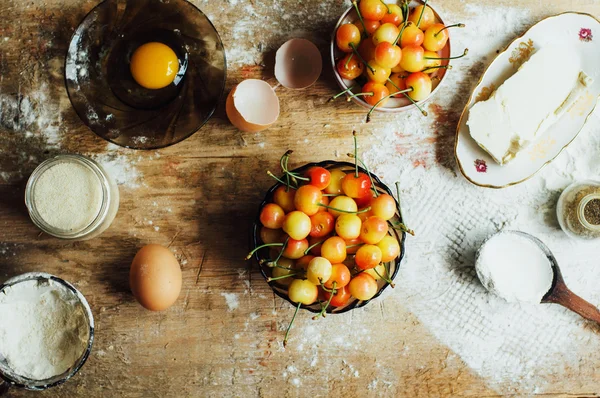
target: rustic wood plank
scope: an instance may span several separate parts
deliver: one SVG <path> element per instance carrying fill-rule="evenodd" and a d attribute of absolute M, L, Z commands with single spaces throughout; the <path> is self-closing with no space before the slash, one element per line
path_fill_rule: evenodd
<path fill-rule="evenodd" d="M 324 53 L 324 73 L 318 83 L 304 91 L 278 90 L 282 108 L 281 118 L 273 128 L 258 134 L 240 133 L 228 123 L 221 105 L 214 118 L 194 136 L 175 146 L 157 151 L 141 152 L 115 148 L 88 131 L 70 106 L 63 82 L 63 61 L 71 32 L 97 1 L 57 0 L 36 2 L 4 0 L 0 7 L 0 95 L 17 103 L 27 96 L 44 120 L 15 120 L 5 115 L 11 105 L 4 105 L 0 127 L 0 276 L 4 279 L 23 272 L 44 270 L 73 282 L 89 300 L 96 318 L 97 332 L 92 356 L 79 374 L 63 386 L 44 392 L 40 396 L 134 397 L 231 396 L 324 396 L 328 394 L 355 396 L 498 396 L 492 389 L 445 346 L 441 345 L 407 309 L 380 301 L 358 311 L 313 322 L 307 315 L 298 320 L 290 348 L 282 349 L 280 340 L 294 309 L 274 295 L 257 270 L 242 260 L 248 249 L 248 232 L 263 194 L 272 182 L 264 171 L 275 168 L 282 152 L 294 149 L 293 165 L 318 160 L 342 158 L 352 147 L 350 132 L 355 128 L 368 138 L 370 130 L 384 127 L 391 117 L 377 116 L 369 126 L 364 124 L 365 111 L 341 100 L 327 105 L 326 100 L 337 91 L 327 59 L 328 38 L 338 16 L 346 6 L 341 0 L 271 1 L 232 0 L 225 2 L 193 1 L 211 16 L 229 49 L 248 36 L 235 22 L 249 7 L 270 18 L 246 26 L 268 54 L 266 65 L 233 65 L 228 72 L 227 90 L 246 77 L 263 78 L 273 84 L 271 52 L 289 37 L 301 36 L 313 39 Z M 101 236 L 88 242 L 65 242 L 40 234 L 28 217 L 23 201 L 24 182 L 41 160 L 65 151 L 112 158 L 121 171 L 129 163 L 128 180 L 121 187 L 121 208 L 112 226 Z M 128 288 L 128 267 L 138 248 L 147 243 L 170 245 L 182 264 L 184 282 L 180 298 L 170 310 L 159 313 L 147 312 L 135 302 Z M 451 166 L 455 122 L 473 81 L 464 81 L 459 88 L 455 106 L 443 110 L 433 102 L 428 108 L 432 115 L 430 136 L 410 145 L 422 145 L 433 161 Z M 600 15 L 600 7 L 595 0 L 548 1 L 520 1 L 536 19 L 572 8 Z M 572 372 L 579 378 L 547 381 L 555 393 L 590 394 L 597 391 L 597 374 Z M 466 75 L 476 80 L 484 65 L 474 61 Z M 461 10 L 466 6 L 461 0 L 447 0 L 443 8 Z M 54 136 L 48 132 L 53 125 L 61 146 L 47 147 Z M 481 0 L 479 4 L 514 5 L 513 1 Z M 225 294 L 232 294 L 239 306 L 228 305 Z M 28 396 L 26 391 L 10 391 L 15 396 Z M 291 20 L 285 9 L 294 9 Z"/>

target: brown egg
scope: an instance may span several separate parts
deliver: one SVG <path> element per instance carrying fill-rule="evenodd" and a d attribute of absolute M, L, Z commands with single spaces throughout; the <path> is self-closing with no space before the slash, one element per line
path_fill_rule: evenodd
<path fill-rule="evenodd" d="M 150 244 L 139 250 L 134 259 L 131 265 L 130 272 L 130 287 L 136 300 L 145 308 L 154 311 L 160 311 L 169 308 L 177 299 L 180 293 L 182 282 L 182 276 L 180 267 L 177 260 L 170 250 L 160 245 L 154 244 Z"/>

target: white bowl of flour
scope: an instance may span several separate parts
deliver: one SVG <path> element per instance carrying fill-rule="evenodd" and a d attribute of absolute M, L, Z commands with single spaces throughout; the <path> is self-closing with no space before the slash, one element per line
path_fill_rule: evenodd
<path fill-rule="evenodd" d="M 94 322 L 90 307 L 83 295 L 68 282 L 46 273 L 28 273 L 13 278 L 0 285 L 0 377 L 12 385 L 31 390 L 41 390 L 63 383 L 75 374 L 82 367 L 90 353 L 94 336 Z"/>

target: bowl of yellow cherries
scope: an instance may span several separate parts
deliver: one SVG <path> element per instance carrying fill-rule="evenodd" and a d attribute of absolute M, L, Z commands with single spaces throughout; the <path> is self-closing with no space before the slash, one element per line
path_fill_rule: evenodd
<path fill-rule="evenodd" d="M 185 0 L 174 0 L 167 2 L 156 0 L 108 0 L 101 3 L 89 12 L 72 35 L 65 62 L 65 81 L 72 105 L 84 123 L 99 136 L 115 144 L 136 149 L 153 149 L 165 147 L 181 141 L 190 136 L 204 125 L 215 111 L 224 90 L 226 74 L 225 52 L 218 33 L 208 18 L 196 6 Z"/>
<path fill-rule="evenodd" d="M 437 92 L 451 67 L 450 60 L 462 57 L 468 52 L 456 57 L 451 57 L 450 28 L 465 27 L 462 23 L 446 25 L 439 14 L 424 1 L 406 0 L 395 2 L 384 2 L 380 0 L 354 0 L 352 4 L 340 18 L 333 32 L 330 47 L 330 55 L 335 78 L 342 91 L 331 99 L 346 95 L 347 99 L 370 110 L 367 117 L 368 122 L 373 111 L 388 112 L 397 112 L 417 108 L 425 115 L 428 113 L 421 106 Z"/>

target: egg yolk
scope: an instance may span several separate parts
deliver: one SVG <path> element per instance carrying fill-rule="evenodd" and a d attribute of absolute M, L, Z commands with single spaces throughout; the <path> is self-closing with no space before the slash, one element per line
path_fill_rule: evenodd
<path fill-rule="evenodd" d="M 177 56 L 173 50 L 165 44 L 158 42 L 149 42 L 137 48 L 131 57 L 130 68 L 131 73 L 135 81 L 140 85 L 148 89 L 158 89 L 166 87 L 174 81 L 179 69 L 179 64 Z"/>

